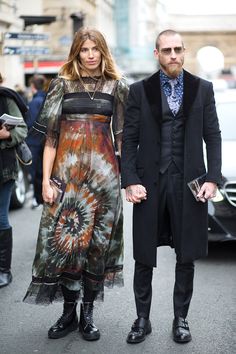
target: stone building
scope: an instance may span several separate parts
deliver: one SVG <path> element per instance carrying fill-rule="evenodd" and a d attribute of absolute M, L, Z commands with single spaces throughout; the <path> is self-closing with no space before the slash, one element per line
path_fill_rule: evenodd
<path fill-rule="evenodd" d="M 27 84 L 28 78 L 35 73 L 42 73 L 51 77 L 56 75 L 61 66 L 67 58 L 74 34 L 77 29 L 83 25 L 97 28 L 103 32 L 112 50 L 116 47 L 116 39 L 114 15 L 114 0 L 39 0 L 35 1 L 29 0 L 9 0 L 8 2 L 0 0 L 0 28 L 2 38 L 6 31 L 17 32 L 23 32 L 29 35 L 26 40 L 5 40 L 1 44 L 1 48 L 8 46 L 15 46 L 19 53 L 2 52 L 0 56 L 0 62 L 4 72 L 4 76 L 8 76 L 8 83 L 23 83 Z M 16 66 L 18 62 L 17 71 L 11 69 Z M 2 63 L 7 63 L 9 68 L 5 65 Z"/>
<path fill-rule="evenodd" d="M 7 43 L 6 37 L 8 32 L 21 32 L 23 29 L 23 20 L 19 19 L 17 10 L 16 1 L 12 0 L 4 1 L 0 0 L 0 71 L 4 79 L 4 85 L 14 88 L 15 84 L 23 85 L 24 73 L 22 62 L 20 56 L 16 55 L 3 55 L 4 49 L 7 44 L 14 48 L 15 42 L 13 41 L 8 41 Z"/>

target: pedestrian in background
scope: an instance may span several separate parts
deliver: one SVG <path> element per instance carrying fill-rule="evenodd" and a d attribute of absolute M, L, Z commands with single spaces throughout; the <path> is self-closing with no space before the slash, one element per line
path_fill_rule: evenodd
<path fill-rule="evenodd" d="M 175 280 L 173 299 L 174 311 L 173 330 L 173 339 L 180 344 L 191 341 L 191 335 L 187 319 L 188 312 L 193 290 L 194 260 L 207 256 L 208 234 L 208 215 L 207 200 L 215 196 L 217 185 L 221 183 L 221 137 L 216 110 L 212 83 L 191 74 L 183 69 L 185 48 L 180 34 L 172 30 L 166 30 L 159 34 L 156 41 L 155 57 L 159 61 L 160 69 L 150 77 L 131 85 L 125 118 L 122 151 L 122 186 L 126 191 L 126 200 L 133 203 L 133 241 L 135 265 L 134 278 L 134 292 L 138 319 L 137 317 L 127 337 L 127 343 L 138 343 L 144 340 L 147 334 L 151 333 L 150 311 L 152 292 L 152 279 L 153 269 L 156 265 L 157 246 L 168 245 L 175 249 L 176 257 Z M 196 201 L 186 183 L 206 173 L 205 182 L 202 186 Z M 207 156 L 207 173 L 203 157 L 203 140 L 205 141 Z"/>
<path fill-rule="evenodd" d="M 33 125 L 36 120 L 43 105 L 46 95 L 45 88 L 46 82 L 46 78 L 42 75 L 34 75 L 29 81 L 30 87 L 32 94 L 32 99 L 29 103 L 29 108 L 28 113 L 26 119 L 27 126 L 29 131 L 30 131 Z M 34 134 L 28 134 L 26 141 L 31 151 L 32 155 L 32 163 L 28 167 L 28 171 L 30 175 L 30 181 L 33 186 L 35 186 L 35 177 L 37 169 L 41 167 L 38 163 L 41 154 L 42 144 L 42 139 Z M 32 203 L 32 208 L 37 207 L 38 203 L 35 197 L 35 190 L 34 192 L 34 197 Z"/>
<path fill-rule="evenodd" d="M 28 103 L 28 97 L 26 91 L 20 84 L 16 84 L 14 87 L 14 89 L 17 93 L 22 99 L 27 106 Z"/>
<path fill-rule="evenodd" d="M 23 301 L 38 304 L 47 304 L 59 299 L 64 301 L 63 314 L 49 330 L 48 334 L 49 338 L 60 338 L 79 327 L 84 340 L 96 340 L 100 338 L 100 331 L 93 323 L 93 305 L 95 299 L 103 299 L 104 286 L 122 285 L 123 253 L 123 219 L 118 160 L 115 151 L 120 154 L 125 104 L 128 88 L 117 69 L 104 37 L 98 30 L 85 28 L 78 31 L 75 35 L 67 61 L 62 67 L 58 77 L 52 81 L 39 119 L 34 128 L 46 133 L 46 139 L 43 160 L 43 192 L 44 206 L 40 226 L 36 254 L 33 265 L 33 278 Z M 50 178 L 58 178 L 61 190 L 66 186 L 64 196 L 60 203 L 56 203 Z M 76 311 L 77 300 L 82 297 L 79 322 Z"/>
<path fill-rule="evenodd" d="M 12 252 L 12 228 L 9 222 L 9 209 L 11 192 L 18 175 L 18 164 L 15 151 L 15 146 L 19 143 L 23 141 L 27 134 L 27 127 L 25 123 L 23 123 L 9 130 L 5 125 L 0 125 L 0 288 L 1 288 L 10 284 L 12 280 L 11 266 Z M 19 108 L 20 104 L 21 109 L 26 111 L 27 109 L 23 102 L 16 92 L 8 88 L 1 86 L 0 89 L 0 117 L 5 113 L 22 118 L 22 114 Z M 0 82 L 2 83 L 2 77 L 0 73 Z"/>

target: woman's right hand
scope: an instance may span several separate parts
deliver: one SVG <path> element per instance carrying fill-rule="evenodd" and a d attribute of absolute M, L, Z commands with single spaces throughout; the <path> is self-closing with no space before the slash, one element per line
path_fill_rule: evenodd
<path fill-rule="evenodd" d="M 48 204 L 52 205 L 54 201 L 54 194 L 53 189 L 50 184 L 49 182 L 44 183 L 43 181 L 42 190 L 42 196 L 45 203 L 50 203 Z"/>

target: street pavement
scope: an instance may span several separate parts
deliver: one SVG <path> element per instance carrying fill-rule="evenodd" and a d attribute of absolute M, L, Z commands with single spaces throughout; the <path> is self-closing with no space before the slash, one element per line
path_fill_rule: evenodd
<path fill-rule="evenodd" d="M 95 322 L 101 332 L 101 340 L 94 342 L 85 342 L 77 330 L 64 338 L 50 341 L 47 337 L 47 330 L 58 318 L 62 312 L 62 304 L 55 304 L 47 306 L 38 306 L 26 304 L 22 301 L 31 278 L 31 269 L 34 253 L 41 210 L 31 210 L 29 206 L 9 213 L 14 232 L 14 245 L 12 269 L 13 277 L 13 283 L 7 287 L 0 289 L 0 354 L 101 354 L 232 354 L 236 352 L 236 243 L 220 244 L 210 247 L 208 259 L 196 261 L 195 285 L 193 298 L 188 317 L 193 339 L 189 344 L 180 344 L 174 343 L 171 337 L 172 311 L 172 293 L 174 278 L 175 255 L 169 247 L 158 248 L 158 267 L 154 270 L 153 285 L 153 297 L 151 313 L 151 319 L 153 330 L 143 343 L 136 345 L 127 344 L 125 340 L 131 325 L 136 316 L 132 286 L 133 267 L 131 227 L 132 213 L 131 205 L 124 202 L 125 223 L 124 227 L 125 239 L 125 255 L 124 274 L 125 286 L 121 288 L 107 289 L 105 293 L 105 302 L 96 304 L 94 314 Z"/>

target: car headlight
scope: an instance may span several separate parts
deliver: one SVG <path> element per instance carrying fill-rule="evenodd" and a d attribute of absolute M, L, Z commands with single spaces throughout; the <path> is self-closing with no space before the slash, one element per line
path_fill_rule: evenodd
<path fill-rule="evenodd" d="M 224 200 L 224 196 L 223 191 L 221 191 L 217 188 L 216 192 L 216 196 L 215 197 L 211 199 L 214 203 L 216 203 L 220 202 Z"/>

